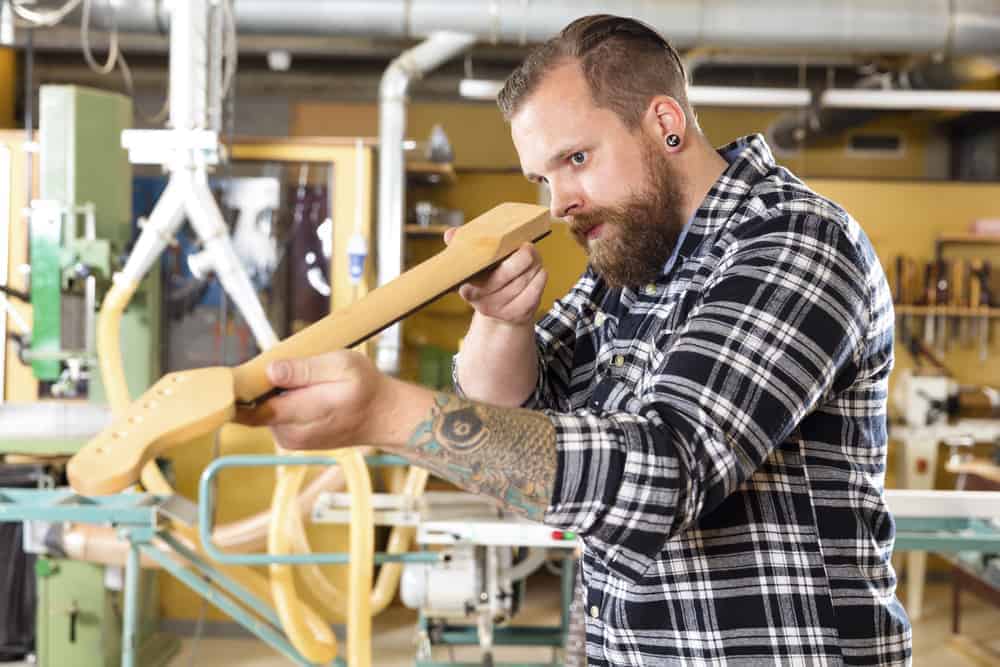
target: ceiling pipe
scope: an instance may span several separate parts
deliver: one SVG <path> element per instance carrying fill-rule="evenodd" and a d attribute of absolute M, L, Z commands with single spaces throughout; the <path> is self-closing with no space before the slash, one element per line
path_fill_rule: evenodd
<path fill-rule="evenodd" d="M 571 20 L 583 15 L 604 12 L 630 15 L 657 28 L 680 50 L 702 45 L 717 48 L 816 51 L 831 53 L 905 53 L 959 55 L 1000 53 L 1000 0 L 761 0 L 751 3 L 740 0 L 694 0 L 613 2 L 609 0 L 401 0 L 362 1 L 358 0 L 239 0 L 234 6 L 238 31 L 243 34 L 278 34 L 373 37 L 395 39 L 421 39 L 440 29 L 468 33 L 483 43 L 535 44 L 554 35 Z M 126 31 L 165 32 L 169 22 L 165 0 L 131 0 L 126 3 L 97 3 L 92 12 L 95 23 L 110 28 L 112 12 L 117 12 L 117 26 Z"/>
<path fill-rule="evenodd" d="M 864 93 L 887 91 L 949 91 L 989 79 L 997 75 L 997 63 L 987 59 L 959 59 L 940 62 L 926 61 L 900 71 L 870 76 L 860 81 L 853 91 L 829 91 L 831 95 L 819 95 L 817 100 L 819 104 L 811 110 L 790 112 L 779 117 L 766 131 L 770 144 L 781 150 L 792 151 L 824 139 L 835 138 L 848 129 L 866 124 L 883 114 L 887 108 L 902 108 L 899 100 L 893 102 L 887 97 L 880 101 L 876 96 L 865 99 Z M 855 99 L 862 93 L 862 99 Z M 929 108 L 931 98 L 927 98 Z"/>
<path fill-rule="evenodd" d="M 406 51 L 392 61 L 383 74 L 379 89 L 379 167 L 378 182 L 377 265 L 378 285 L 384 285 L 402 272 L 405 192 L 404 141 L 406 126 L 407 91 L 411 82 L 463 52 L 475 42 L 475 36 L 468 34 L 442 31 L 433 33 L 426 41 Z M 383 331 L 376 344 L 376 364 L 383 372 L 395 374 L 399 371 L 401 340 L 401 329 L 398 323 Z"/>

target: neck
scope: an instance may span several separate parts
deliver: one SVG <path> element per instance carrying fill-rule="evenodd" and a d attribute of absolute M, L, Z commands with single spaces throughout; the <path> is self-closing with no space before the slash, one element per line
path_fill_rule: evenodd
<path fill-rule="evenodd" d="M 701 206 L 708 193 L 728 166 L 726 162 L 703 136 L 699 136 L 697 140 L 688 148 L 691 152 L 687 176 L 687 195 L 685 205 L 685 220 L 690 220 Z"/>

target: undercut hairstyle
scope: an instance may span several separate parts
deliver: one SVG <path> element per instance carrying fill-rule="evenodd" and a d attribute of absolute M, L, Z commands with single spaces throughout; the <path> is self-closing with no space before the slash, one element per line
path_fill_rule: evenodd
<path fill-rule="evenodd" d="M 629 130 L 636 130 L 653 96 L 668 95 L 676 100 L 683 110 L 689 127 L 696 127 L 696 120 L 687 98 L 687 82 L 685 68 L 676 50 L 655 29 L 638 20 L 604 14 L 581 17 L 569 24 L 556 36 L 536 48 L 508 78 L 497 98 L 498 105 L 507 123 L 516 114 L 522 104 L 537 88 L 548 73 L 562 65 L 574 62 L 579 64 L 595 105 L 615 112 Z"/>

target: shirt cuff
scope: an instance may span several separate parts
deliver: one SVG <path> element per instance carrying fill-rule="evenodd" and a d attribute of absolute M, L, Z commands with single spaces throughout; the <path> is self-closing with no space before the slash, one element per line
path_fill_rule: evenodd
<path fill-rule="evenodd" d="M 460 398 L 464 399 L 468 399 L 468 397 L 460 385 L 458 373 L 458 365 L 460 352 L 456 352 L 452 357 L 452 384 L 454 393 Z"/>
<path fill-rule="evenodd" d="M 613 504 L 621 484 L 626 456 L 623 434 L 611 420 L 589 411 L 579 411 L 573 414 L 546 412 L 555 426 L 557 458 L 553 497 L 545 512 L 544 523 L 576 532 L 586 536 L 591 532 Z"/>

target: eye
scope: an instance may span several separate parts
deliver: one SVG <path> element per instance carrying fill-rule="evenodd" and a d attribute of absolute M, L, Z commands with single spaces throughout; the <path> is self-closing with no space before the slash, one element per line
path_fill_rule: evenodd
<path fill-rule="evenodd" d="M 586 161 L 586 153 L 582 151 L 577 151 L 570 156 L 570 160 L 574 165 L 578 166 L 582 166 Z"/>

